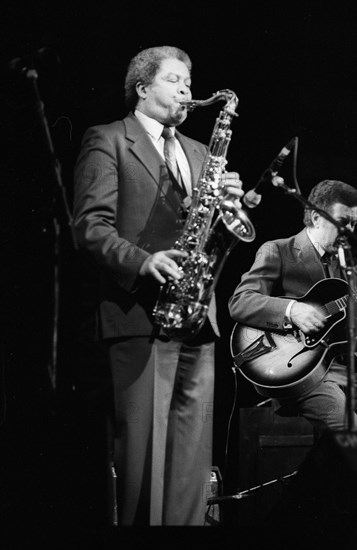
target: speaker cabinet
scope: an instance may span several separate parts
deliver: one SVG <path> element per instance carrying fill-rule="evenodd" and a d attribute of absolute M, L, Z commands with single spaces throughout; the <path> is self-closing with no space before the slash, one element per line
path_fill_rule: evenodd
<path fill-rule="evenodd" d="M 238 492 L 243 492 L 244 496 L 241 500 L 228 501 L 224 506 L 224 513 L 225 523 L 229 522 L 252 531 L 259 526 L 272 507 L 282 496 L 286 478 L 288 483 L 290 477 L 284 478 L 297 470 L 312 447 L 314 440 L 314 434 L 311 426 L 304 418 L 290 417 L 282 417 L 275 414 L 273 405 L 269 402 L 263 407 L 244 407 L 239 410 L 239 431 L 238 436 L 239 442 L 238 459 L 236 463 L 236 477 L 230 491 L 225 488 L 225 493 L 235 493 L 238 486 Z"/>
<path fill-rule="evenodd" d="M 357 549 L 357 432 L 334 432 L 324 434 L 316 443 L 302 464 L 292 482 L 286 489 L 285 493 L 281 499 L 272 509 L 265 521 L 262 530 L 264 541 L 274 545 L 275 549 L 282 550 L 286 548 L 297 550 L 315 548 L 353 550 Z"/>

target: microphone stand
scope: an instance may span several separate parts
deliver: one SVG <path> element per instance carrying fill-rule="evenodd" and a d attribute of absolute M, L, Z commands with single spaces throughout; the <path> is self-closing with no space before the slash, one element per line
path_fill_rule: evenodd
<path fill-rule="evenodd" d="M 56 156 L 46 116 L 44 110 L 44 105 L 41 99 L 37 83 L 38 76 L 37 71 L 33 68 L 25 68 L 22 70 L 31 85 L 35 100 L 35 104 L 38 116 L 40 121 L 51 163 L 51 167 L 54 179 L 61 194 L 64 209 L 71 231 L 74 246 L 77 250 L 77 244 L 73 228 L 73 221 L 67 199 L 64 185 L 62 181 L 61 168 L 60 162 Z M 52 335 L 52 342 L 49 362 L 48 367 L 48 371 L 53 390 L 56 390 L 57 384 L 57 354 L 58 332 L 59 306 L 59 277 L 60 225 L 54 213 L 53 221 L 55 238 L 54 251 L 54 305 Z"/>
<path fill-rule="evenodd" d="M 337 227 L 339 233 L 337 241 L 338 243 L 338 255 L 340 265 L 345 274 L 348 285 L 347 318 L 347 327 L 346 331 L 347 337 L 347 348 L 348 352 L 347 369 L 346 408 L 347 410 L 347 431 L 352 432 L 356 431 L 354 419 L 355 397 L 355 349 L 356 345 L 355 320 L 355 301 L 354 297 L 356 264 L 355 266 L 349 240 L 351 239 L 357 243 L 357 238 L 352 232 L 337 221 L 325 211 L 319 208 L 302 196 L 301 192 L 297 189 L 291 188 L 285 184 L 283 178 L 276 176 L 272 182 L 274 186 L 282 188 L 286 193 L 295 198 L 305 206 L 316 211 Z"/>
<path fill-rule="evenodd" d="M 355 276 L 353 258 L 350 245 L 346 236 L 340 236 L 338 252 L 340 264 L 345 274 L 349 289 L 347 309 L 347 333 L 348 351 L 347 390 L 346 395 L 348 422 L 348 431 L 355 431 L 354 420 L 355 388 L 355 370 L 354 366 L 355 358 L 355 310 L 355 301 L 354 297 L 355 281 Z"/>
<path fill-rule="evenodd" d="M 223 496 L 211 497 L 207 499 L 207 505 L 218 504 L 232 500 L 240 500 L 251 496 L 259 490 L 265 487 L 281 482 L 283 483 L 286 479 L 288 479 L 293 476 L 297 475 L 298 471 L 296 469 L 295 471 L 260 484 L 237 493 L 231 494 L 233 495 Z"/>

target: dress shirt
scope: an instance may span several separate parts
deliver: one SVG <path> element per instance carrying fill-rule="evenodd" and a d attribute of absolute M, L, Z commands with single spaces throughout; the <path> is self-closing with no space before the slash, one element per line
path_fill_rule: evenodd
<path fill-rule="evenodd" d="M 164 150 L 164 144 L 165 140 L 162 136 L 164 125 L 154 119 L 149 117 L 141 112 L 142 111 L 135 110 L 134 114 L 143 126 L 154 146 L 161 156 L 165 161 Z M 183 182 L 188 196 L 192 196 L 192 192 L 191 171 L 185 154 L 178 140 L 175 138 L 175 152 L 178 165 Z M 170 129 L 174 136 L 175 133 L 175 128 L 171 127 Z"/>

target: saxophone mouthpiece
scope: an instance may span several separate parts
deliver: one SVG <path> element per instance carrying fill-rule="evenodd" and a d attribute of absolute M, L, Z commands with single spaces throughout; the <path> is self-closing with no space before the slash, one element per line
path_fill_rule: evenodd
<path fill-rule="evenodd" d="M 191 100 L 188 100 L 184 101 L 180 101 L 180 104 L 184 107 L 186 107 L 188 111 L 193 111 L 197 105 L 197 101 Z"/>

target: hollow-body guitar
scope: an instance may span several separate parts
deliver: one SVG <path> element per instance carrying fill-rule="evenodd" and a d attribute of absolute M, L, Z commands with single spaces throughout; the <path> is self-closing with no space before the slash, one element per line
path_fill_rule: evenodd
<path fill-rule="evenodd" d="M 321 381 L 328 370 L 333 359 L 346 351 L 346 335 L 345 322 L 348 299 L 348 283 L 341 279 L 324 279 L 313 285 L 305 295 L 299 298 L 290 298 L 313 305 L 322 311 L 327 321 L 323 329 L 313 335 L 305 335 L 301 330 L 279 331 L 255 328 L 236 323 L 231 333 L 230 350 L 235 365 L 244 377 L 252 383 L 260 394 L 272 397 L 292 397 L 308 390 Z"/>

